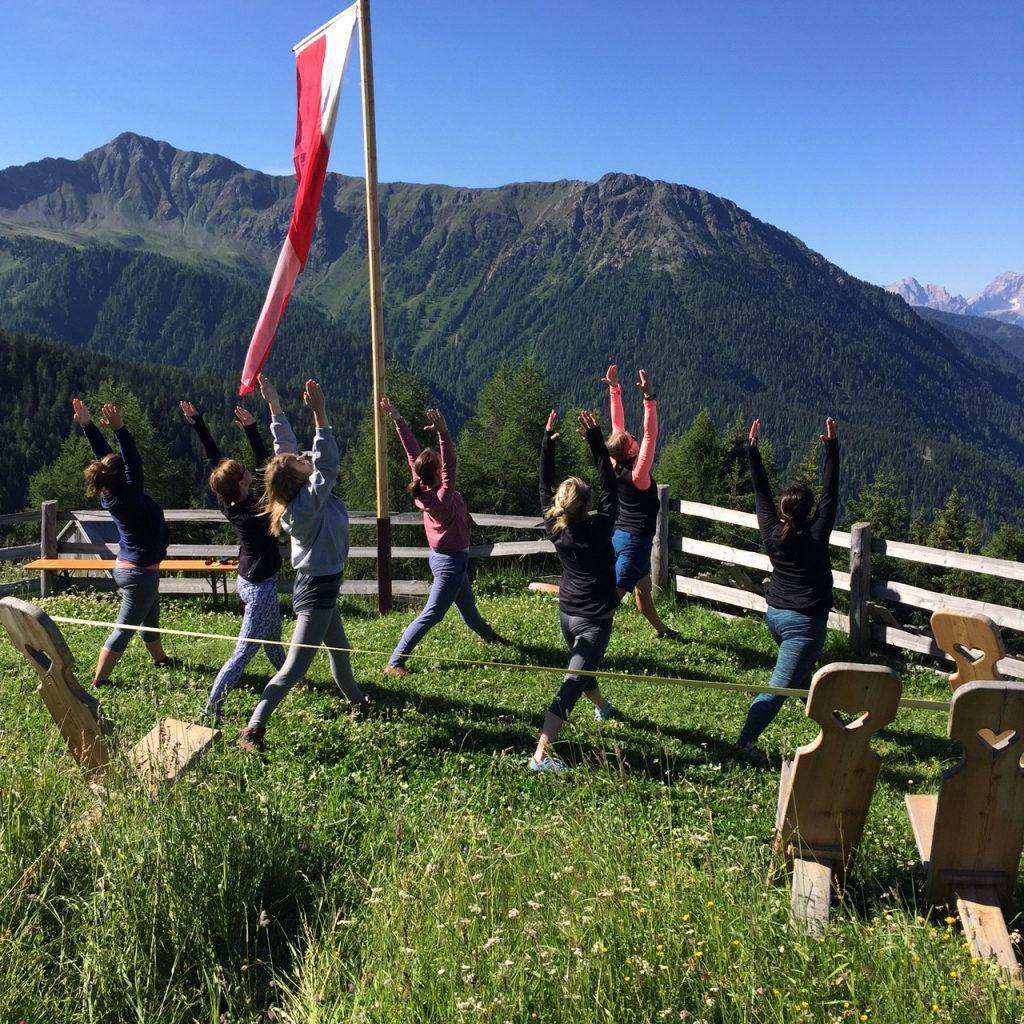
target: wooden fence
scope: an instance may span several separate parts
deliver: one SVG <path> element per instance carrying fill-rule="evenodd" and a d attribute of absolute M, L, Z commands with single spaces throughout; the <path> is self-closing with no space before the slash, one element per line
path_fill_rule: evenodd
<path fill-rule="evenodd" d="M 849 532 L 833 531 L 830 545 L 849 552 L 849 571 L 833 571 L 835 589 L 849 595 L 848 612 L 831 611 L 829 625 L 848 634 L 855 658 L 865 656 L 872 647 L 894 647 L 949 662 L 929 634 L 901 626 L 887 608 L 893 604 L 928 612 L 941 607 L 983 612 L 1005 630 L 1024 631 L 1024 610 L 950 596 L 891 580 L 875 578 L 872 573 L 873 554 L 943 569 L 954 569 L 1024 583 L 1024 564 L 898 542 L 872 539 L 869 524 L 858 523 Z M 740 610 L 764 612 L 767 606 L 760 581 L 771 571 L 769 558 L 761 551 L 671 534 L 669 512 L 752 531 L 757 529 L 755 514 L 698 503 L 671 500 L 666 486 L 659 486 L 660 510 L 651 569 L 656 586 L 686 597 Z M 0 529 L 30 522 L 39 523 L 40 543 L 0 548 L 0 562 L 17 562 L 39 557 L 107 558 L 116 553 L 117 543 L 76 539 L 94 523 L 110 523 L 109 514 L 99 511 L 77 511 L 59 518 L 55 502 L 45 502 L 39 511 L 0 516 Z M 469 551 L 472 558 L 518 558 L 537 555 L 553 556 L 555 550 L 545 537 L 473 545 Z M 476 525 L 541 534 L 544 525 L 539 517 L 473 514 Z M 237 555 L 237 544 L 171 543 L 168 557 L 225 558 Z M 186 524 L 224 527 L 224 518 L 215 509 L 164 510 L 168 524 Z M 672 570 L 672 554 L 710 561 L 721 570 L 689 577 Z M 0 593 L 51 592 L 55 582 L 51 574 L 41 573 L 39 578 L 0 585 Z M 160 590 L 170 593 L 206 592 L 209 585 L 200 579 L 163 578 Z M 394 580 L 393 591 L 397 598 L 414 598 L 427 594 L 430 584 L 425 580 Z M 376 579 L 348 579 L 341 592 L 354 595 L 376 595 Z M 426 546 L 399 546 L 392 549 L 394 559 L 426 559 L 431 552 Z M 1024 679 L 1024 661 L 1006 657 L 999 666 L 1007 676 Z M 353 560 L 376 560 L 377 546 L 352 546 L 348 557 Z M 419 513 L 401 513 L 390 517 L 394 526 L 420 526 Z M 351 526 L 375 526 L 376 516 L 370 512 L 351 512 Z M 108 572 L 84 578 L 88 585 L 113 589 Z"/>

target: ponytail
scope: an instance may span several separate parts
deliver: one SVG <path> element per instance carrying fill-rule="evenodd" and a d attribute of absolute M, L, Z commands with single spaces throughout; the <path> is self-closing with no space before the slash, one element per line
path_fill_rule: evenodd
<path fill-rule="evenodd" d="M 419 498 L 425 485 L 432 489 L 436 487 L 437 474 L 439 458 L 432 448 L 424 448 L 416 458 L 413 465 L 413 478 L 407 486 L 407 490 L 414 500 Z"/>
<path fill-rule="evenodd" d="M 239 499 L 240 485 L 245 472 L 245 467 L 235 460 L 225 458 L 220 461 L 209 474 L 208 483 L 211 490 L 231 506 Z"/>
<path fill-rule="evenodd" d="M 810 517 L 814 502 L 814 495 L 810 488 L 803 484 L 791 484 L 784 489 L 780 497 L 779 508 L 781 517 L 783 522 L 779 537 L 780 543 L 785 543 L 792 529 L 800 529 Z"/>
<path fill-rule="evenodd" d="M 591 487 L 579 477 L 570 477 L 559 485 L 552 504 L 544 513 L 545 517 L 555 521 L 555 529 L 559 532 L 567 528 L 570 522 L 582 519 L 589 509 L 591 500 Z"/>
<path fill-rule="evenodd" d="M 115 493 L 124 483 L 125 472 L 124 461 L 120 454 L 108 453 L 101 458 L 93 460 L 86 468 L 83 473 L 85 480 L 85 492 L 88 497 L 93 497 L 102 493 Z"/>
<path fill-rule="evenodd" d="M 302 489 L 304 481 L 294 475 L 290 467 L 295 455 L 279 454 L 269 460 L 264 471 L 264 494 L 261 504 L 261 509 L 268 517 L 268 529 L 273 536 L 278 537 L 282 531 L 281 520 L 290 503 Z"/>

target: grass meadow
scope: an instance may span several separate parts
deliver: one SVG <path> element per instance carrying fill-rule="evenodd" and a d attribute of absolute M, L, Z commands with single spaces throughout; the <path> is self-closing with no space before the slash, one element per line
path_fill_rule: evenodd
<path fill-rule="evenodd" d="M 127 767 L 125 753 L 162 715 L 195 719 L 231 641 L 172 637 L 166 644 L 184 666 L 158 673 L 135 640 L 102 700 L 120 746 L 103 815 L 90 829 L 71 828 L 94 800 L 35 692 L 36 677 L 4 638 L 0 648 L 0 1021 L 25 1024 L 439 1022 L 737 1022 L 950 1022 L 1003 1024 L 1024 1019 L 1022 996 L 992 964 L 972 962 L 956 920 L 918 906 L 924 880 L 902 802 L 905 792 L 935 790 L 940 772 L 958 757 L 939 712 L 904 711 L 875 740 L 885 762 L 857 862 L 827 935 L 810 940 L 790 926 L 788 881 L 770 856 L 780 757 L 817 733 L 792 700 L 763 738 L 774 768 L 754 769 L 730 750 L 750 697 L 643 678 L 652 675 L 765 684 L 775 655 L 760 617 L 726 619 L 692 604 L 662 609 L 684 639 L 656 642 L 634 607 L 620 610 L 606 661 L 605 692 L 624 714 L 618 721 L 594 722 L 584 701 L 558 747 L 571 773 L 533 777 L 525 767 L 543 714 L 565 663 L 555 601 L 507 578 L 477 581 L 484 614 L 520 649 L 494 652 L 464 628 L 454 612 L 420 647 L 411 679 L 384 679 L 381 667 L 415 607 L 381 619 L 368 603 L 343 606 L 357 674 L 380 711 L 372 721 L 354 723 L 332 685 L 323 654 L 273 717 L 265 756 L 244 755 L 234 743 L 272 669 L 260 654 L 228 702 L 223 742 L 158 799 L 152 800 Z M 202 633 L 237 633 L 239 610 L 213 611 L 207 599 L 165 598 L 163 626 Z M 41 602 L 51 615 L 112 620 L 118 595 L 70 593 Z M 87 683 L 104 629 L 65 624 L 64 633 Z M 948 683 L 940 676 L 899 664 L 906 695 L 948 700 Z M 825 661 L 848 659 L 844 637 L 830 633 Z M 517 664 L 480 665 L 494 656 Z"/>

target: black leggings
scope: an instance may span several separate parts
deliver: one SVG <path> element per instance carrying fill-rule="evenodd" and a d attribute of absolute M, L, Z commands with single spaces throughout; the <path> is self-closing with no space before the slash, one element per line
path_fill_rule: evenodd
<path fill-rule="evenodd" d="M 570 650 L 569 669 L 557 694 L 549 707 L 549 712 L 565 722 L 583 693 L 598 689 L 599 685 L 596 676 L 583 676 L 576 674 L 581 670 L 595 671 L 599 666 L 611 636 L 612 618 L 595 620 L 560 612 L 560 623 L 563 635 Z"/>

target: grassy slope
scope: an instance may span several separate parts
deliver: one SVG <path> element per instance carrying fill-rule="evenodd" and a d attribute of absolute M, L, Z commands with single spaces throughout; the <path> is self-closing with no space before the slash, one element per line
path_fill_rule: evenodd
<path fill-rule="evenodd" d="M 957 927 L 914 916 L 922 881 L 901 799 L 907 790 L 929 790 L 953 755 L 940 714 L 905 711 L 876 743 L 886 760 L 855 872 L 833 928 L 820 943 L 801 938 L 788 924 L 788 890 L 769 877 L 777 773 L 748 768 L 729 755 L 748 697 L 660 682 L 605 680 L 605 692 L 625 713 L 623 720 L 596 724 L 581 705 L 561 751 L 578 769 L 566 777 L 531 777 L 524 764 L 559 674 L 454 664 L 440 658 L 483 659 L 491 653 L 451 615 L 424 643 L 412 679 L 382 681 L 379 668 L 413 610 L 380 621 L 366 606 L 349 605 L 344 616 L 354 646 L 356 671 L 382 710 L 376 721 L 353 724 L 336 696 L 322 656 L 272 720 L 267 757 L 244 757 L 232 743 L 270 670 L 259 657 L 228 705 L 227 740 L 159 802 L 149 801 L 120 763 L 104 818 L 84 835 L 65 832 L 88 801 L 80 774 L 60 748 L 26 665 L 0 644 L 0 760 L 9 772 L 0 803 L 0 1020 L 121 1021 L 692 1021 L 1007 1021 L 1021 1019 L 1022 1003 L 986 965 L 971 964 Z M 620 612 L 606 662 L 609 670 L 750 682 L 766 681 L 774 655 L 760 619 L 725 621 L 704 609 L 679 607 L 670 614 L 686 641 L 656 644 L 634 609 Z M 195 717 L 230 642 L 170 640 L 185 668 L 159 676 L 134 644 L 103 703 L 126 745 L 150 727 L 158 714 Z M 524 640 L 523 662 L 560 667 L 564 655 L 552 599 L 483 583 L 478 589 L 484 611 L 502 633 Z M 238 616 L 181 599 L 165 604 L 165 626 L 232 634 Z M 51 614 L 110 620 L 116 598 L 67 595 L 45 603 Z M 789 752 L 816 730 L 791 703 L 765 738 Z M 63 627 L 86 679 L 103 630 Z M 930 674 L 904 674 L 908 695 L 945 697 L 945 682 Z M 845 658 L 844 639 L 831 634 L 826 659 Z M 36 858 L 39 868 L 29 883 L 18 880 Z"/>

